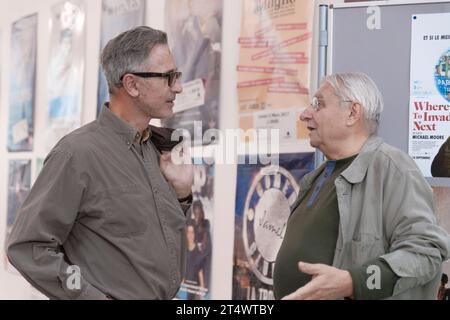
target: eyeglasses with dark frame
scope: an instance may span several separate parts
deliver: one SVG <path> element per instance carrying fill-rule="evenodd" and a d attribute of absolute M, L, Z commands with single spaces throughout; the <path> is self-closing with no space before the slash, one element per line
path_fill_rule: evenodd
<path fill-rule="evenodd" d="M 168 80 L 168 86 L 171 87 L 175 84 L 175 82 L 181 78 L 182 76 L 182 72 L 178 71 L 171 71 L 169 72 L 164 73 L 148 72 L 128 72 L 121 77 L 120 80 L 122 81 L 125 75 L 127 74 L 131 74 L 140 77 L 145 78 L 160 77 L 167 78 Z"/>

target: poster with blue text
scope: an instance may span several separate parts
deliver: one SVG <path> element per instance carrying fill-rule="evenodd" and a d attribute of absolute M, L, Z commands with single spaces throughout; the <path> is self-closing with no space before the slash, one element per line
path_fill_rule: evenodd
<path fill-rule="evenodd" d="M 437 13 L 435 14 L 418 14 L 411 17 L 412 30 L 411 49 L 409 133 L 409 155 L 415 160 L 425 177 L 450 177 L 450 13 Z"/>
<path fill-rule="evenodd" d="M 102 50 L 110 40 L 122 32 L 144 24 L 145 22 L 145 0 L 102 0 L 102 14 L 100 48 Z M 109 95 L 107 82 L 101 66 L 100 65 L 98 87 L 97 114 L 98 115 L 104 103 L 109 101 Z"/>
<path fill-rule="evenodd" d="M 85 31 L 85 6 L 83 1 L 72 0 L 62 2 L 55 5 L 51 8 L 50 35 L 50 43 L 48 73 L 48 120 L 45 145 L 46 149 L 51 149 L 58 140 L 71 131 L 79 127 L 81 123 L 81 114 L 83 94 L 84 73 Z"/>
<path fill-rule="evenodd" d="M 283 240 L 289 215 L 299 192 L 299 181 L 307 173 L 314 169 L 314 153 L 279 154 L 279 165 L 272 165 L 250 164 L 249 157 L 239 159 L 239 163 L 245 163 L 238 165 L 235 216 L 235 233 L 232 300 L 273 300 L 273 273 L 276 256 Z"/>
<path fill-rule="evenodd" d="M 192 188 L 193 200 L 193 204 L 187 214 L 187 225 L 186 230 L 187 248 L 186 271 L 184 280 L 177 295 L 177 299 L 196 300 L 207 300 L 211 298 L 210 291 L 211 273 L 213 224 L 214 216 L 214 162 L 213 158 L 196 158 L 194 161 L 194 183 Z"/>
<path fill-rule="evenodd" d="M 21 19 L 13 23 L 11 34 L 10 92 L 8 136 L 8 142 L 7 147 L 10 152 L 24 151 L 32 151 L 33 147 L 33 120 L 35 100 L 35 87 L 36 65 L 37 43 L 37 13 Z"/>
<path fill-rule="evenodd" d="M 183 73 L 181 80 L 183 92 L 177 95 L 173 109 L 174 115 L 169 119 L 163 121 L 164 125 L 175 129 L 182 128 L 188 131 L 194 144 L 211 143 L 208 139 L 203 140 L 203 134 L 209 129 L 217 129 L 219 124 L 220 79 L 222 44 L 222 0 L 167 0 L 165 10 L 165 22 L 169 45 L 179 71 Z"/>

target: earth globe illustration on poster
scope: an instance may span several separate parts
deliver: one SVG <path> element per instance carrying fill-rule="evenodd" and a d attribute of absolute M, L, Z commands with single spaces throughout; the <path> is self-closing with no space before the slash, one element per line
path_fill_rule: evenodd
<path fill-rule="evenodd" d="M 439 58 L 438 62 L 435 66 L 434 77 L 436 86 L 440 94 L 448 101 L 450 101 L 450 48 Z"/>

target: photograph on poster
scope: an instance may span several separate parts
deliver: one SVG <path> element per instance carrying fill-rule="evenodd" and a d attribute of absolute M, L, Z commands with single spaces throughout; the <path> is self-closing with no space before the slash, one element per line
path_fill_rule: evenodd
<path fill-rule="evenodd" d="M 435 13 L 433 14 L 419 14 L 411 16 L 411 62 L 410 73 L 409 142 L 408 146 L 409 154 L 416 162 L 425 177 L 450 177 L 450 168 L 448 154 L 450 131 L 450 32 L 444 27 L 443 22 L 450 27 L 450 13 Z"/>
<path fill-rule="evenodd" d="M 10 68 L 15 71 L 10 73 L 10 92 L 8 138 L 8 142 L 7 147 L 9 152 L 28 151 L 32 151 L 33 147 L 34 122 L 35 90 L 36 68 L 37 42 L 37 14 L 33 14 L 17 21 L 12 24 L 11 41 Z"/>
<path fill-rule="evenodd" d="M 314 153 L 296 153 L 292 154 L 280 154 L 279 166 L 250 165 L 247 157 L 238 163 L 247 163 L 238 165 L 235 216 L 235 233 L 233 279 L 232 299 L 243 300 L 273 300 L 273 277 L 274 263 L 285 233 L 288 218 L 299 191 L 298 183 L 303 176 L 314 169 Z"/>
<path fill-rule="evenodd" d="M 145 0 L 102 0 L 102 8 L 100 50 L 102 50 L 110 40 L 122 32 L 144 24 L 145 20 Z M 99 72 L 97 102 L 97 115 L 99 114 L 104 103 L 110 100 L 109 99 L 108 84 L 102 68 L 100 65 Z"/>
<path fill-rule="evenodd" d="M 170 48 L 178 68 L 183 74 L 181 80 L 184 91 L 176 97 L 173 117 L 163 121 L 164 125 L 175 129 L 182 128 L 188 130 L 194 144 L 210 143 L 210 141 L 203 141 L 203 134 L 206 130 L 219 128 L 220 77 L 222 46 L 222 0 L 167 0 L 165 10 L 166 29 Z M 195 126 L 194 121 L 200 124 Z"/>
<path fill-rule="evenodd" d="M 214 212 L 214 166 L 212 157 L 203 160 L 197 159 L 192 160 L 196 163 L 194 170 L 194 184 L 192 188 L 193 200 L 193 204 L 187 214 L 187 226 L 186 228 L 187 250 L 186 272 L 185 277 L 177 296 L 178 299 L 192 300 L 206 300 L 210 299 L 211 268 L 212 254 L 212 240 Z"/>

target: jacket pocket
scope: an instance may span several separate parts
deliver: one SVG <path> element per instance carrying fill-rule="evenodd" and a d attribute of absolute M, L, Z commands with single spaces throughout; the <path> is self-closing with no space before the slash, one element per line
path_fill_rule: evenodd
<path fill-rule="evenodd" d="M 351 262 L 353 267 L 361 266 L 362 265 L 370 260 L 377 258 L 383 254 L 384 252 L 383 240 L 379 237 L 375 235 L 371 234 L 362 233 L 357 235 L 352 239 L 351 244 L 351 255 L 352 253 Z"/>
<path fill-rule="evenodd" d="M 102 228 L 107 232 L 117 236 L 130 236 L 142 234 L 148 229 L 148 220 L 145 213 L 148 206 L 148 202 L 151 201 L 151 195 L 146 195 L 142 189 L 137 184 L 132 184 L 130 185 L 124 185 L 104 190 L 103 194 L 106 211 Z"/>

